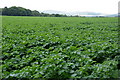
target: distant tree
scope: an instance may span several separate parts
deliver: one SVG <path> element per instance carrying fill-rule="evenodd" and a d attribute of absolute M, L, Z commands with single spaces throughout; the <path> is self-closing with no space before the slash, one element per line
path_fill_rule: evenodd
<path fill-rule="evenodd" d="M 67 15 L 63 15 L 63 17 L 67 17 Z"/>
<path fill-rule="evenodd" d="M 15 6 L 8 8 L 8 10 L 7 15 L 10 16 L 20 16 L 20 14 L 19 10 L 20 12 L 19 8 L 18 8 Z"/>
<path fill-rule="evenodd" d="M 2 8 L 0 8 L 0 15 L 2 15 Z"/>
<path fill-rule="evenodd" d="M 33 12 L 32 10 L 32 16 L 40 16 L 40 13 L 38 11 L 34 10 Z"/>
<path fill-rule="evenodd" d="M 55 14 L 55 17 L 61 17 L 61 15 L 59 14 Z"/>
<path fill-rule="evenodd" d="M 8 8 L 6 7 L 2 9 L 2 15 L 8 15 Z"/>
<path fill-rule="evenodd" d="M 41 11 L 40 16 L 42 16 L 43 18 L 44 15 L 43 11 L 42 13 Z"/>
<path fill-rule="evenodd" d="M 51 14 L 51 17 L 55 17 L 55 14 Z"/>
<path fill-rule="evenodd" d="M 80 17 L 77 15 L 73 16 L 76 17 Z"/>
<path fill-rule="evenodd" d="M 18 10 L 17 16 L 25 16 L 30 15 L 27 11 L 29 10 L 26 9 L 21 7 L 17 7 L 17 12 Z"/>

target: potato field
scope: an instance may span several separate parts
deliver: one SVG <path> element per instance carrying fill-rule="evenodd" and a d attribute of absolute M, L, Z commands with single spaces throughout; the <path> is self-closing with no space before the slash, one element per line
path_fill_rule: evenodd
<path fill-rule="evenodd" d="M 39 78 L 44 79 L 54 79 L 85 78 L 120 78 L 120 54 L 118 44 L 118 39 L 119 41 L 118 34 L 118 18 L 112 17 L 103 17 L 99 18 L 95 17 L 89 18 L 91 17 L 35 17 L 7 16 L 3 16 L 2 19 L 2 51 L 0 63 L 1 61 L 2 65 L 0 67 L 1 69 L 2 67 L 2 78 L 14 78 L 19 79 L 17 78 L 35 79 Z"/>

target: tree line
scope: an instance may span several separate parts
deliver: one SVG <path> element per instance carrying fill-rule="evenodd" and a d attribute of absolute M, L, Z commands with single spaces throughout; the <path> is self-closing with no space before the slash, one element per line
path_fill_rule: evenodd
<path fill-rule="evenodd" d="M 67 17 L 67 15 L 58 14 L 54 14 L 42 13 L 38 12 L 40 11 L 34 10 L 32 12 L 32 10 L 21 7 L 11 6 L 13 7 L 11 7 L 7 8 L 9 7 L 0 8 L 0 13 L 1 15 L 10 16 L 35 16 L 48 17 Z"/>

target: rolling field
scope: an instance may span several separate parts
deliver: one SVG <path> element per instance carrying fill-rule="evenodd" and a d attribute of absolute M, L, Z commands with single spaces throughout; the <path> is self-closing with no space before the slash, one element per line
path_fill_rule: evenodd
<path fill-rule="evenodd" d="M 120 54 L 118 51 L 118 19 L 116 18 L 91 18 L 69 17 L 13 17 L 3 16 L 2 27 L 2 33 L 3 31 L 2 40 L 2 65 L 1 65 L 3 73 L 1 78 L 54 78 L 58 79 L 59 78 L 118 78 L 119 76 L 120 64 L 119 59 L 120 61 Z"/>

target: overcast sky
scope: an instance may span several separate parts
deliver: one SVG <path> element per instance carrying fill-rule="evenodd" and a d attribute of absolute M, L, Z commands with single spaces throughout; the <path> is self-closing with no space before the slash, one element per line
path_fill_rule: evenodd
<path fill-rule="evenodd" d="M 14 6 L 18 6 L 33 10 L 43 11 L 46 10 L 51 10 L 64 11 L 71 12 L 75 11 L 79 11 L 84 12 L 84 11 L 93 12 L 97 12 L 109 14 L 113 14 L 118 13 L 118 3 L 120 0 L 0 0 L 0 8 L 2 8 L 6 6 L 9 7 Z"/>

